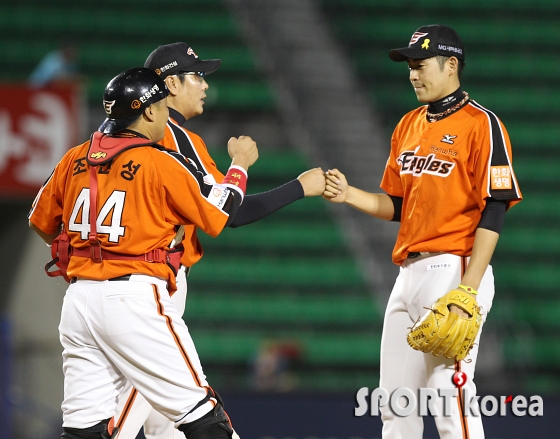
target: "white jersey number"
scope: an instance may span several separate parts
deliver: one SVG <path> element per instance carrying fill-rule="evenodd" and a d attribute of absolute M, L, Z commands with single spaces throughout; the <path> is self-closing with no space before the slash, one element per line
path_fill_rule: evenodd
<path fill-rule="evenodd" d="M 125 235 L 125 227 L 121 225 L 121 221 L 126 193 L 123 191 L 113 191 L 102 207 L 96 220 L 97 232 L 101 234 L 108 234 L 108 241 L 117 243 L 120 237 Z M 89 188 L 83 188 L 76 200 L 69 220 L 68 231 L 80 232 L 82 240 L 87 240 L 90 229 L 89 211 L 90 207 Z M 110 225 L 103 224 L 112 213 Z M 81 222 L 77 222 L 79 213 L 81 212 Z"/>

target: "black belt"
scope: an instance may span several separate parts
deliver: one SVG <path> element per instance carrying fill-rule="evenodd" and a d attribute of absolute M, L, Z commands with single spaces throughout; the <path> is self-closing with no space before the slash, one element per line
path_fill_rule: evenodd
<path fill-rule="evenodd" d="M 129 275 L 125 275 L 113 278 L 107 279 L 109 281 L 129 281 L 131 277 L 131 274 L 127 274 Z M 78 278 L 74 277 L 70 280 L 70 284 L 72 284 L 76 282 Z"/>
<path fill-rule="evenodd" d="M 129 281 L 131 277 L 131 274 L 127 274 L 129 275 L 124 275 L 122 276 L 109 279 L 107 280 L 110 281 Z M 191 268 L 192 267 L 186 267 L 185 270 L 185 275 L 188 276 L 190 272 Z M 70 279 L 70 284 L 74 284 L 77 280 L 76 276 Z"/>

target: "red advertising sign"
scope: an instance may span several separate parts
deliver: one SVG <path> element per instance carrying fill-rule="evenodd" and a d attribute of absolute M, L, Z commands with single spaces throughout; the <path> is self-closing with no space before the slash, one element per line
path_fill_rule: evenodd
<path fill-rule="evenodd" d="M 80 84 L 62 83 L 55 86 L 44 88 L 32 88 L 24 84 L 0 84 L 0 198 L 33 198 L 67 150 L 87 139 L 81 139 L 83 128 L 85 111 Z"/>

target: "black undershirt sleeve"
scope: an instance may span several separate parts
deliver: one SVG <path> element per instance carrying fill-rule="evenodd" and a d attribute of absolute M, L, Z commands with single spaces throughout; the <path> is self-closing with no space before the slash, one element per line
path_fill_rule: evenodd
<path fill-rule="evenodd" d="M 223 210 L 229 215 L 228 219 L 224 227 L 229 227 L 234 218 L 239 208 L 243 201 L 242 195 L 238 191 L 234 190 L 230 190 L 229 198 L 226 202 Z"/>
<path fill-rule="evenodd" d="M 501 232 L 505 218 L 507 207 L 507 201 L 497 200 L 493 198 L 488 198 L 486 201 L 486 205 L 482 213 L 481 219 L 478 228 L 482 228 L 493 231 L 499 234 Z"/>
<path fill-rule="evenodd" d="M 393 217 L 390 221 L 400 222 L 401 220 L 402 207 L 403 201 L 403 197 L 398 197 L 389 195 L 393 203 L 394 207 L 394 213 Z"/>
<path fill-rule="evenodd" d="M 303 188 L 299 180 L 295 179 L 283 185 L 269 191 L 245 196 L 243 202 L 239 207 L 233 218 L 229 220 L 227 226 L 234 228 L 252 223 L 259 220 L 284 207 L 304 197 L 304 193 Z"/>

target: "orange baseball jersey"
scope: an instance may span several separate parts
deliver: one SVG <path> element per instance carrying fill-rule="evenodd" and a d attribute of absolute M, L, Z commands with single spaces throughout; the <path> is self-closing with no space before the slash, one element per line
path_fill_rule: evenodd
<path fill-rule="evenodd" d="M 170 114 L 176 118 L 170 117 L 166 126 L 164 139 L 158 143 L 168 149 L 180 152 L 186 159 L 190 163 L 194 166 L 204 182 L 211 185 L 223 181 L 224 175 L 218 170 L 214 161 L 211 157 L 204 142 L 200 136 L 182 127 L 179 122 L 184 119 L 181 115 L 170 108 Z M 182 242 L 185 250 L 181 259 L 182 266 L 190 267 L 200 260 L 203 255 L 203 249 L 198 239 L 196 227 L 194 224 L 187 224 L 184 228 L 184 237 Z"/>
<path fill-rule="evenodd" d="M 429 123 L 426 118 L 427 105 L 407 113 L 398 124 L 392 136 L 391 151 L 380 187 L 390 195 L 403 198 L 401 223 L 392 259 L 398 266 L 405 260 L 409 252 L 444 252 L 467 257 L 472 251 L 475 233 L 488 197 L 507 202 L 508 208 L 521 201 L 522 197 L 512 165 L 511 145 L 506 129 L 497 116 L 474 101 L 470 101 L 464 108 L 439 121 Z"/>
<path fill-rule="evenodd" d="M 175 236 L 177 225 L 184 224 L 199 228 L 212 236 L 218 236 L 228 220 L 227 206 L 230 202 L 232 190 L 240 190 L 221 184 L 206 184 L 200 176 L 195 166 L 178 153 L 147 146 L 126 150 L 106 165 L 99 167 L 97 176 L 98 184 L 98 199 L 97 230 L 102 249 L 128 255 L 140 255 L 154 249 L 166 248 Z M 86 161 L 89 141 L 70 150 L 59 163 L 35 199 L 29 218 L 32 223 L 47 234 L 58 233 L 61 223 L 65 226 L 70 238 L 71 247 L 87 249 L 89 228 L 89 166 Z M 175 291 L 175 276 L 167 264 L 120 260 L 107 260 L 97 263 L 88 258 L 73 256 L 68 267 L 68 276 L 102 280 L 133 273 L 147 274 L 169 280 L 170 291 Z"/>

